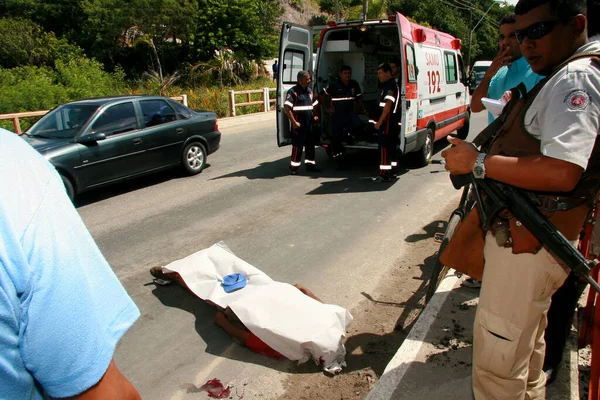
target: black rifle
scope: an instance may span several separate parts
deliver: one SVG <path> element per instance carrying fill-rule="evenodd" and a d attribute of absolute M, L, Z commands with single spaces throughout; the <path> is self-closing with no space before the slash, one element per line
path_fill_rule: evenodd
<path fill-rule="evenodd" d="M 450 175 L 454 188 L 459 189 L 468 184 L 472 184 L 473 189 L 477 198 L 477 205 L 479 209 L 483 228 L 488 230 L 500 212 L 506 209 L 532 233 L 540 243 L 544 245 L 548 251 L 559 259 L 572 270 L 575 275 L 582 277 L 600 294 L 600 285 L 589 276 L 589 271 L 598 264 L 598 260 L 588 260 L 581 254 L 533 204 L 538 201 L 534 194 L 518 188 L 490 179 L 475 179 L 472 174 L 456 176 Z M 482 201 L 481 192 L 486 193 L 486 198 Z"/>

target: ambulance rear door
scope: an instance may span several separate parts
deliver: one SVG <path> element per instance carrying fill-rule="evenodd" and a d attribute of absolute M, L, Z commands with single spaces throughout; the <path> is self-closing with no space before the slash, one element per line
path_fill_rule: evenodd
<path fill-rule="evenodd" d="M 292 138 L 290 123 L 285 113 L 284 104 L 287 92 L 291 88 L 297 83 L 297 73 L 302 70 L 310 71 L 312 76 L 313 63 L 312 42 L 312 30 L 308 27 L 298 25 L 291 23 L 283 22 L 280 40 L 279 69 L 277 87 L 276 112 L 277 128 L 277 142 L 279 147 L 291 144 Z"/>
<path fill-rule="evenodd" d="M 411 34 L 411 27 L 408 20 L 402 14 L 396 13 L 396 19 L 400 40 L 400 45 L 401 75 L 398 82 L 399 90 L 399 101 L 397 111 L 402 116 L 399 120 L 399 150 L 405 155 L 406 143 L 406 136 L 416 131 L 417 125 L 418 96 L 417 87 L 417 74 L 418 72 L 415 59 L 415 48 Z"/>

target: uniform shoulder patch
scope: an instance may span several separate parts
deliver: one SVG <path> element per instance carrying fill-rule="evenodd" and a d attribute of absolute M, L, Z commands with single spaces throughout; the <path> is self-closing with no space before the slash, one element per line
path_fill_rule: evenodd
<path fill-rule="evenodd" d="M 574 110 L 582 110 L 586 108 L 590 103 L 590 96 L 586 91 L 582 90 L 574 90 L 569 93 L 565 98 L 565 102 L 568 108 Z"/>

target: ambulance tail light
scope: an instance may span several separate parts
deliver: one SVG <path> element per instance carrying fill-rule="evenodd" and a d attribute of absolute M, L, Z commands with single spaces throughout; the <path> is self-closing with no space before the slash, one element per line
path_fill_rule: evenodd
<path fill-rule="evenodd" d="M 388 17 L 388 21 L 391 22 L 396 22 L 396 15 L 389 15 Z"/>
<path fill-rule="evenodd" d="M 413 32 L 414 41 L 418 43 L 422 43 L 426 41 L 427 37 L 426 32 L 421 28 L 417 28 L 419 29 L 415 29 Z"/>
<path fill-rule="evenodd" d="M 218 119 L 216 117 L 215 119 L 215 126 L 214 131 L 218 131 L 219 129 L 218 123 Z"/>
<path fill-rule="evenodd" d="M 453 39 L 451 42 L 452 49 L 457 50 L 461 50 L 462 46 L 462 44 L 461 39 L 460 39 L 456 38 L 458 39 Z"/>
<path fill-rule="evenodd" d="M 328 21 L 327 24 L 327 26 L 332 27 L 338 26 L 336 25 L 338 24 L 334 21 Z"/>

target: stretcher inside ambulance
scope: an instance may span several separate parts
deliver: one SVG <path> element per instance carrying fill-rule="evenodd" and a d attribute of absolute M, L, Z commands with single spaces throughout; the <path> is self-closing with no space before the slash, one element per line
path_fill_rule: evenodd
<path fill-rule="evenodd" d="M 433 143 L 457 130 L 459 137 L 466 137 L 469 130 L 470 102 L 466 76 L 460 51 L 461 41 L 448 34 L 414 24 L 399 13 L 386 20 L 331 23 L 320 34 L 315 61 L 312 53 L 313 31 L 309 28 L 287 23 L 282 26 L 279 62 L 281 66 L 278 83 L 277 104 L 278 145 L 283 146 L 291 143 L 291 131 L 283 107 L 286 92 L 295 85 L 298 71 L 308 70 L 313 78 L 312 87 L 315 96 L 322 94 L 324 89 L 338 78 L 342 66 L 347 65 L 352 68 L 352 77 L 360 86 L 367 114 L 360 114 L 359 107 L 355 107 L 355 123 L 348 135 L 341 135 L 345 149 L 378 149 L 377 137 L 369 120 L 376 116 L 379 105 L 380 85 L 377 76 L 377 67 L 382 63 L 399 60 L 401 64 L 401 73 L 398 80 L 399 94 L 396 109 L 400 114 L 398 126 L 398 151 L 401 156 L 411 152 L 417 164 L 426 165 L 433 154 Z M 330 156 L 332 117 L 326 111 L 329 105 L 320 102 L 320 123 L 314 125 L 317 142 L 328 150 Z"/>

